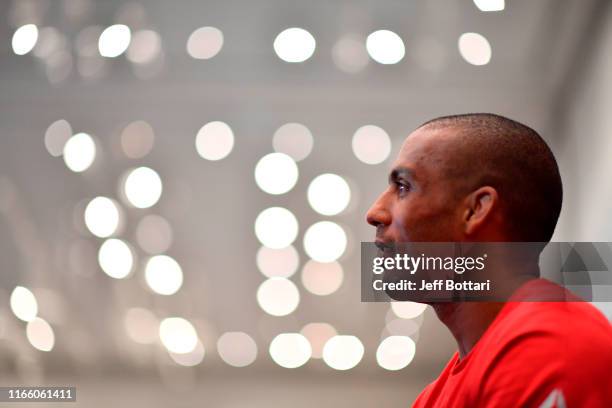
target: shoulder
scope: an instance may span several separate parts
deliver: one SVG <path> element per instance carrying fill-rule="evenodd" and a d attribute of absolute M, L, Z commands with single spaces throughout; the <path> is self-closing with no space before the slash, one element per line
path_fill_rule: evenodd
<path fill-rule="evenodd" d="M 542 401 L 545 395 L 555 390 L 560 390 L 568 401 L 577 404 L 584 402 L 584 393 L 599 401 L 612 397 L 611 390 L 612 382 L 608 374 L 612 361 L 612 327 L 606 318 L 594 307 L 586 302 L 517 302 L 508 308 L 486 338 L 480 353 L 483 359 L 481 397 L 488 401 L 496 401 L 508 392 L 528 406 L 537 401 Z"/>
<path fill-rule="evenodd" d="M 591 370 L 603 369 L 612 365 L 612 326 L 603 314 L 588 302 L 523 302 L 515 305 L 492 334 L 494 341 L 503 346 L 499 352 L 507 352 L 512 349 L 516 355 L 526 355 L 537 354 L 540 359 L 554 356 L 556 361 L 568 365 L 573 366 L 579 363 L 589 365 Z"/>
<path fill-rule="evenodd" d="M 588 302 L 515 302 L 506 306 L 507 310 L 502 310 L 499 322 L 496 322 L 491 334 L 498 341 L 502 343 L 515 339 L 539 338 L 543 340 L 561 342 L 572 346 L 568 351 L 574 348 L 582 349 L 588 345 L 593 346 L 597 345 L 612 352 L 612 326 L 603 314 Z"/>

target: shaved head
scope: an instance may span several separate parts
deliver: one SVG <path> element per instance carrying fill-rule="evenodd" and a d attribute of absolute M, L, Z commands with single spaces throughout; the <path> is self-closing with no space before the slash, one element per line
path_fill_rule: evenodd
<path fill-rule="evenodd" d="M 500 197 L 501 207 L 509 221 L 506 226 L 509 238 L 516 241 L 548 242 L 554 231 L 561 208 L 562 200 L 562 185 L 559 170 L 555 159 L 549 147 L 537 132 L 527 126 L 502 116 L 486 113 L 476 113 L 441 117 L 431 120 L 421 125 L 419 129 L 434 132 L 438 130 L 452 135 L 441 157 L 432 158 L 441 169 L 443 176 L 449 180 L 458 198 L 482 186 L 490 186 L 496 189 Z"/>

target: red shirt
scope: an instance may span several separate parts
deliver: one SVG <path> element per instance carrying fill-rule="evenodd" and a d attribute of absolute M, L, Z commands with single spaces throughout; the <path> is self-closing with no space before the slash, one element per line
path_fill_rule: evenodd
<path fill-rule="evenodd" d="M 543 279 L 536 279 L 523 284 L 505 305 L 471 351 L 461 360 L 456 352 L 437 380 L 426 387 L 414 403 L 413 408 L 445 407 L 499 407 L 572 408 L 612 407 L 612 325 L 596 308 L 586 302 L 524 302 L 536 294 L 559 292 L 559 286 Z"/>

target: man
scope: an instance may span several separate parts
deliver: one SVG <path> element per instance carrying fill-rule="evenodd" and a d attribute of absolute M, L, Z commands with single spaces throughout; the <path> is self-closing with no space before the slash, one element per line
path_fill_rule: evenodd
<path fill-rule="evenodd" d="M 494 114 L 467 114 L 438 118 L 426 123 L 410 134 L 402 146 L 389 177 L 389 185 L 369 210 L 366 218 L 376 229 L 377 242 L 382 245 L 404 242 L 548 242 L 552 235 L 561 209 L 562 183 L 555 158 L 543 139 L 534 130 L 512 120 Z M 522 268 L 507 267 L 504 273 L 512 277 L 507 302 L 465 302 L 431 303 L 437 316 L 449 328 L 459 348 L 437 380 L 426 387 L 414 403 L 415 407 L 612 407 L 612 328 L 604 316 L 587 302 L 528 302 L 535 294 L 561 288 L 548 281 L 538 278 L 537 258 L 532 265 Z"/>

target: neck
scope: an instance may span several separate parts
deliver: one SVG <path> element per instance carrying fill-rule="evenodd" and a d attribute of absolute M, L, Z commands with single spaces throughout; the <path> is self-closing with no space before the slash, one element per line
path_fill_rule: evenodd
<path fill-rule="evenodd" d="M 464 358 L 473 348 L 496 317 L 504 305 L 504 302 L 451 302 L 447 303 L 437 303 L 432 305 L 439 319 L 450 331 L 457 342 L 460 358 Z M 513 280 L 512 289 L 506 299 L 520 286 L 524 283 L 535 278 L 533 275 L 522 275 Z"/>

